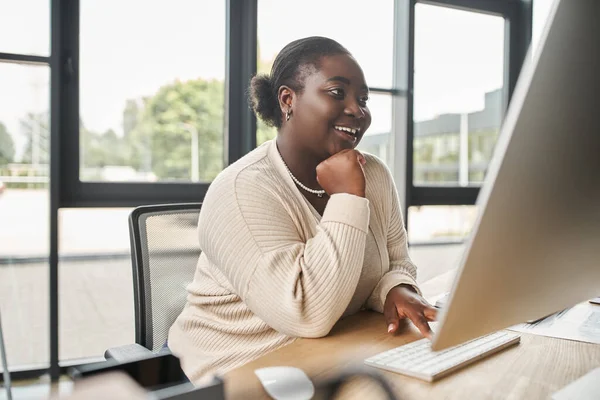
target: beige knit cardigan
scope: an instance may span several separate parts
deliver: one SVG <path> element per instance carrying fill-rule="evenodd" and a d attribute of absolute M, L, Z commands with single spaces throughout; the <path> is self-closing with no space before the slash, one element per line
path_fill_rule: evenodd
<path fill-rule="evenodd" d="M 212 183 L 205 197 L 199 219 L 198 231 L 201 253 L 193 281 L 188 287 L 187 305 L 170 330 L 168 343 L 174 354 L 181 358 L 183 370 L 193 382 L 214 373 L 223 373 L 287 344 L 299 337 L 315 338 L 327 335 L 354 298 L 366 299 L 362 307 L 382 312 L 386 295 L 392 287 L 404 283 L 416 286 L 416 269 L 407 252 L 407 239 L 395 186 L 388 168 L 376 157 L 365 154 L 366 198 L 345 194 L 336 194 L 331 197 L 322 216 L 318 215 L 293 182 L 277 149 L 275 141 L 268 141 L 224 170 Z M 364 265 L 367 236 L 371 235 L 374 250 L 379 262 Z M 359 285 L 363 279 L 371 279 L 375 285 Z"/>

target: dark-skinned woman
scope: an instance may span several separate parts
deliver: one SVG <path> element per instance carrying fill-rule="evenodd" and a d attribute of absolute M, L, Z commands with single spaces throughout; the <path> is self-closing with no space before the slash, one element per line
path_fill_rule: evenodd
<path fill-rule="evenodd" d="M 416 281 L 416 268 L 409 258 L 406 235 L 397 194 L 390 172 L 378 158 L 355 150 L 371 122 L 368 101 L 368 90 L 362 70 L 350 53 L 336 41 L 322 37 L 309 37 L 289 43 L 276 57 L 270 74 L 253 77 L 250 90 L 253 108 L 258 116 L 278 129 L 277 138 L 260 146 L 224 170 L 212 183 L 205 197 L 199 219 L 199 242 L 202 251 L 193 282 L 188 286 L 188 303 L 170 331 L 168 342 L 172 352 L 181 358 L 183 369 L 193 382 L 210 374 L 223 373 L 301 338 L 325 337 L 340 318 L 368 308 L 385 314 L 387 332 L 396 333 L 401 319 L 409 318 L 425 336 L 431 335 L 428 323 L 436 318 L 436 310 L 421 297 Z"/>

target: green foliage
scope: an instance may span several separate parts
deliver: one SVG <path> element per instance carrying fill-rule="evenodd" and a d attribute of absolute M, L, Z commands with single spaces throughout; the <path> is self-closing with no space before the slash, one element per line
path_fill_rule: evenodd
<path fill-rule="evenodd" d="M 261 144 L 268 140 L 275 138 L 277 134 L 277 130 L 275 127 L 271 127 L 267 125 L 261 120 L 257 118 L 257 145 Z"/>
<path fill-rule="evenodd" d="M 198 165 L 200 181 L 211 182 L 224 167 L 224 82 L 216 80 L 197 79 L 184 82 L 176 81 L 162 87 L 152 97 L 127 100 L 123 111 L 123 137 L 111 130 L 101 133 L 90 130 L 80 120 L 80 161 L 82 168 L 88 169 L 87 178 L 101 179 L 99 169 L 108 166 L 129 166 L 139 172 L 154 173 L 159 180 L 186 180 L 191 178 L 192 154 L 191 148 L 193 131 L 198 131 Z M 31 163 L 35 155 L 39 164 L 48 163 L 49 136 L 48 123 L 48 113 L 34 114 L 29 113 L 20 123 L 27 142 L 22 162 Z M 276 129 L 258 121 L 257 140 L 259 144 L 276 136 Z M 14 154 L 14 146 L 3 143 L 3 131 L 4 126 L 0 125 L 1 157 L 9 148 Z"/>
<path fill-rule="evenodd" d="M 437 161 L 440 164 L 449 164 L 453 165 L 458 163 L 459 161 L 459 155 L 458 151 L 448 151 L 448 152 L 438 158 Z"/>
<path fill-rule="evenodd" d="M 433 162 L 433 146 L 431 143 L 427 143 L 421 140 L 417 139 L 416 138 L 414 146 L 415 150 L 414 151 L 414 162 L 417 164 L 429 164 Z"/>
<path fill-rule="evenodd" d="M 0 123 L 0 166 L 8 164 L 14 161 L 14 154 L 15 152 L 13 139 L 7 130 L 4 124 Z"/>
<path fill-rule="evenodd" d="M 192 133 L 196 129 L 198 136 L 199 178 L 204 181 L 211 181 L 223 168 L 224 85 L 221 81 L 197 79 L 185 82 L 177 81 L 162 87 L 154 96 L 140 100 L 127 100 L 123 113 L 123 137 L 118 136 L 111 130 L 101 134 L 87 130 L 82 124 L 81 129 L 83 165 L 87 167 L 101 167 L 109 165 L 130 166 L 139 172 L 152 172 L 161 180 L 191 179 Z"/>
<path fill-rule="evenodd" d="M 80 128 L 80 162 L 83 167 L 103 167 L 109 165 L 128 165 L 129 161 L 127 157 L 127 152 L 122 140 L 113 130 L 109 130 L 102 134 L 87 130 L 81 123 Z"/>
<path fill-rule="evenodd" d="M 125 108 L 123 112 L 123 128 L 124 136 L 128 137 L 135 128 L 140 120 L 141 114 L 143 110 L 143 104 L 140 104 L 134 100 L 130 99 L 126 101 Z"/>
<path fill-rule="evenodd" d="M 489 162 L 493 156 L 493 154 L 498 137 L 498 130 L 484 130 L 481 131 L 470 133 L 469 138 L 469 162 Z"/>
<path fill-rule="evenodd" d="M 198 130 L 199 175 L 202 181 L 211 181 L 223 168 L 224 83 L 216 80 L 207 81 L 200 79 L 183 82 L 178 81 L 163 87 L 151 98 L 146 101 L 138 123 L 131 131 L 129 140 L 133 146 L 132 155 L 136 165 L 132 165 L 144 171 L 152 171 L 159 179 L 190 179 L 192 129 Z"/>

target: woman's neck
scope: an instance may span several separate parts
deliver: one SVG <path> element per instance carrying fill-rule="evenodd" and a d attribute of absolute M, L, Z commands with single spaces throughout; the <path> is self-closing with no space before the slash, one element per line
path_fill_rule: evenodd
<path fill-rule="evenodd" d="M 321 189 L 316 178 L 316 167 L 323 161 L 306 151 L 289 139 L 293 135 L 289 132 L 286 134 L 278 133 L 276 140 L 277 148 L 285 163 L 293 175 L 304 185 L 312 189 Z"/>

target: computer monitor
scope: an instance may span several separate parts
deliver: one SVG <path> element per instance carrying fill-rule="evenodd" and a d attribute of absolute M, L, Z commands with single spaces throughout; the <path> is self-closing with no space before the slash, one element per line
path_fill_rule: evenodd
<path fill-rule="evenodd" d="M 439 323 L 433 336 L 432 350 L 440 350 L 495 331 L 566 308 L 600 293 L 600 23 L 600 0 L 562 0 L 555 3 L 535 55 L 527 57 L 513 95 L 486 178 L 477 201 L 479 215 L 459 266 L 457 275 L 445 306 L 439 314 Z"/>

